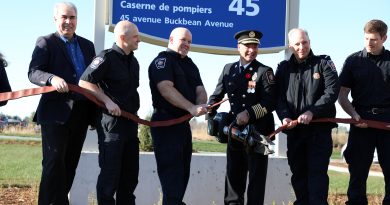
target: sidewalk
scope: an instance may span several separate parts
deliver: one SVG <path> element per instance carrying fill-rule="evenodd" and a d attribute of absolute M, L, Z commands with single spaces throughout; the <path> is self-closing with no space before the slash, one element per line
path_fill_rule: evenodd
<path fill-rule="evenodd" d="M 328 166 L 328 170 L 337 171 L 335 172 L 349 173 L 347 166 L 349 166 L 346 163 L 341 160 L 331 160 L 331 163 L 334 162 L 341 163 L 345 163 L 345 166 L 347 167 L 341 166 L 337 166 L 329 164 L 331 165 Z M 384 177 L 382 172 L 380 171 L 370 171 L 369 174 L 369 176 Z"/>
<path fill-rule="evenodd" d="M 37 141 L 41 141 L 41 138 L 39 137 L 28 137 L 12 136 L 8 136 L 2 135 L 1 134 L 0 139 L 7 139 L 20 140 L 24 140 Z"/>

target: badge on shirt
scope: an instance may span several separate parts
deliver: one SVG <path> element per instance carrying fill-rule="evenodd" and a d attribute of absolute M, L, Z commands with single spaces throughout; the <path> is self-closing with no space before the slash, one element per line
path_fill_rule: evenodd
<path fill-rule="evenodd" d="M 257 72 L 256 72 L 251 76 L 251 80 L 248 81 L 248 86 L 247 93 L 255 93 L 256 82 L 257 76 Z"/>
<path fill-rule="evenodd" d="M 317 80 L 320 79 L 320 74 L 317 72 L 313 74 L 313 78 Z"/>
<path fill-rule="evenodd" d="M 90 66 L 92 69 L 95 69 L 105 60 L 101 57 L 96 57 L 92 62 Z"/>
<path fill-rule="evenodd" d="M 155 60 L 155 65 L 157 69 L 161 69 L 165 68 L 166 60 L 166 58 L 159 58 Z"/>

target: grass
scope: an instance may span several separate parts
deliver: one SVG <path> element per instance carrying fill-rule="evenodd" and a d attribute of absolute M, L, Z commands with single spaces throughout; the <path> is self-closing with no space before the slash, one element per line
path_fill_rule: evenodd
<path fill-rule="evenodd" d="M 16 186 L 20 187 L 33 185 L 38 183 L 40 178 L 41 172 L 41 162 L 42 158 L 41 149 L 40 143 L 33 143 L 18 141 L 10 141 L 0 140 L 0 184 L 3 186 Z"/>
<path fill-rule="evenodd" d="M 331 156 L 331 159 L 342 159 L 341 155 L 341 151 L 339 149 L 335 148 L 335 150 L 334 148 Z"/>
<path fill-rule="evenodd" d="M 228 144 L 223 144 L 216 141 L 207 141 L 197 140 L 193 140 L 193 150 L 196 152 L 220 152 L 225 153 L 226 151 L 226 145 Z"/>
<path fill-rule="evenodd" d="M 344 194 L 348 191 L 347 190 L 349 179 L 349 174 L 347 173 L 343 173 L 332 171 L 328 171 L 329 179 L 330 177 L 329 193 L 336 194 Z M 382 195 L 384 192 L 384 179 L 383 177 L 379 177 L 369 176 L 367 182 L 367 194 L 374 195 Z"/>
<path fill-rule="evenodd" d="M 1 189 L 1 187 L 9 187 L 30 188 L 29 194 L 31 199 L 31 201 L 36 200 L 37 192 L 41 170 L 41 162 L 42 158 L 40 142 L 36 142 L 20 140 L 0 140 L 0 195 L 5 196 L 8 189 Z M 343 173 L 332 171 L 328 172 L 330 178 L 329 193 L 329 205 L 340 205 L 345 203 L 349 177 L 349 173 Z M 367 181 L 367 193 L 369 198 L 370 204 L 380 204 L 384 193 L 384 181 L 382 177 L 369 177 Z M 200 152 L 225 152 L 226 145 L 215 141 L 208 141 L 194 140 L 193 149 Z M 17 191 L 23 189 L 16 189 L 7 195 L 18 194 Z M 335 157 L 340 156 L 338 152 L 334 152 Z M 95 201 L 91 204 L 97 204 Z"/>

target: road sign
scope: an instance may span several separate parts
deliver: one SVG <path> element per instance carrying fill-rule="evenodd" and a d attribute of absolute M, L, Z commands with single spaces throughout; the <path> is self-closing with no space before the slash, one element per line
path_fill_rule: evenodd
<path fill-rule="evenodd" d="M 261 41 L 260 51 L 265 53 L 276 52 L 285 49 L 286 42 L 285 38 L 288 19 L 287 11 L 289 0 L 181 0 L 111 0 L 110 24 L 112 25 L 121 20 L 128 20 L 135 23 L 138 27 L 143 41 L 158 45 L 166 46 L 171 30 L 176 27 L 186 27 L 192 32 L 193 36 L 192 50 L 206 53 L 229 54 L 237 54 L 237 43 L 233 36 L 237 31 L 252 29 L 261 31 L 264 35 Z"/>

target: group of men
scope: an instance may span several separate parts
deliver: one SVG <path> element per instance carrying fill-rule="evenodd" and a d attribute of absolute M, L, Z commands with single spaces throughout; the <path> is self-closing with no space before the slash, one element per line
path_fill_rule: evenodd
<path fill-rule="evenodd" d="M 349 167 L 350 177 L 347 205 L 356 205 L 367 204 L 366 183 L 375 148 L 378 150 L 379 163 L 382 169 L 386 186 L 383 204 L 390 204 L 389 172 L 390 158 L 390 131 L 370 128 L 364 123 L 359 123 L 361 119 L 390 122 L 390 52 L 383 45 L 387 38 L 387 26 L 383 21 L 373 19 L 364 25 L 364 49 L 347 57 L 339 77 L 335 66 L 330 57 L 326 55 L 314 55 L 307 30 L 297 28 L 291 29 L 288 34 L 289 48 L 292 53 L 290 58 L 279 63 L 274 76 L 271 68 L 260 63 L 256 59 L 259 43 L 262 34 L 258 31 L 244 31 L 236 34 L 240 58 L 238 62 L 228 64 L 224 67 L 214 92 L 209 99 L 209 105 L 222 99 L 225 94 L 229 97 L 230 111 L 223 122 L 228 124 L 232 122 L 239 126 L 252 124 L 260 134 L 267 136 L 275 129 L 271 112 L 275 110 L 283 125 L 287 127 L 287 159 L 292 173 L 291 182 L 296 198 L 294 205 L 327 204 L 329 181 L 327 173 L 332 149 L 331 129 L 337 127 L 337 123 L 311 123 L 312 119 L 325 118 L 334 118 L 336 114 L 335 102 L 338 101 L 344 110 L 355 120 L 356 124 L 351 125 L 345 157 Z M 244 195 L 247 185 L 247 205 L 263 204 L 268 159 L 264 152 L 259 152 L 255 146 L 232 139 L 229 134 L 227 150 L 227 162 L 225 188 L 225 204 L 244 204 Z M 217 107 L 209 112 L 209 118 L 215 116 Z M 245 180 L 249 171 L 249 183 Z M 353 102 L 348 99 L 350 91 Z"/>
<path fill-rule="evenodd" d="M 42 205 L 57 204 L 69 204 L 68 195 L 73 182 L 83 143 L 89 126 L 95 127 L 98 134 L 100 172 L 97 182 L 97 199 L 99 204 L 135 204 L 134 192 L 138 183 L 139 165 L 139 156 L 138 123 L 120 116 L 123 111 L 136 115 L 141 103 L 137 90 L 139 83 L 139 65 L 134 53 L 140 41 L 139 32 L 136 25 L 128 21 L 119 21 L 114 28 L 115 42 L 111 49 L 106 49 L 96 55 L 93 43 L 75 33 L 77 25 L 77 8 L 72 2 L 60 2 L 54 6 L 54 19 L 57 29 L 55 33 L 39 37 L 32 55 L 28 75 L 30 82 L 40 86 L 52 85 L 59 92 L 42 94 L 34 119 L 42 128 L 43 167 L 39 191 L 38 204 Z M 207 95 L 197 67 L 187 55 L 192 41 L 192 33 L 187 28 L 175 28 L 170 35 L 167 51 L 161 52 L 149 66 L 150 85 L 153 97 L 154 112 L 151 121 L 173 119 L 189 113 L 195 117 L 207 113 Z M 157 165 L 163 193 L 163 204 L 184 204 L 182 200 L 188 183 L 192 150 L 192 137 L 189 121 L 170 126 L 151 128 Z M 83 96 L 69 91 L 69 84 L 77 84 L 88 91 L 104 104 L 105 108 L 99 108 Z"/>
<path fill-rule="evenodd" d="M 292 52 L 291 58 L 280 63 L 274 76 L 273 69 L 256 60 L 262 35 L 261 31 L 247 30 L 235 33 L 240 60 L 225 65 L 219 78 L 215 90 L 208 100 L 198 68 L 188 55 L 192 41 L 192 34 L 188 29 L 180 27 L 173 29 L 169 37 L 167 50 L 160 53 L 151 63 L 148 70 L 154 110 L 151 121 L 161 121 L 174 119 L 189 113 L 193 116 L 207 115 L 212 119 L 218 107 L 210 109 L 208 105 L 218 102 L 227 94 L 230 104 L 227 120 L 241 128 L 251 124 L 257 132 L 265 136 L 274 131 L 274 120 L 272 112 L 276 111 L 283 125 L 287 125 L 287 156 L 292 174 L 291 181 L 296 197 L 294 204 L 327 204 L 329 180 L 327 170 L 332 149 L 331 129 L 338 125 L 334 123 L 311 123 L 312 119 L 336 116 L 335 103 L 337 99 L 345 111 L 355 120 L 367 119 L 390 122 L 390 52 L 382 46 L 387 37 L 387 25 L 379 20 L 371 20 L 364 27 L 365 48 L 347 58 L 339 77 L 330 56 L 313 54 L 308 33 L 302 29 L 292 29 L 288 34 L 289 47 Z M 74 4 L 67 2 L 55 4 L 54 19 L 57 29 L 55 33 L 39 37 L 32 55 L 28 75 L 30 82 L 40 86 L 52 85 L 58 92 L 42 94 L 34 119 L 41 127 L 42 132 L 43 168 L 39 191 L 38 205 L 69 204 L 68 198 L 88 126 L 94 126 L 98 132 L 100 174 L 97 183 L 97 198 L 99 204 L 135 204 L 134 191 L 138 183 L 139 157 L 138 124 L 121 116 L 121 112 L 125 111 L 136 115 L 140 105 L 138 92 L 140 67 L 134 53 L 140 41 L 138 26 L 128 21 L 119 21 L 114 28 L 115 42 L 111 49 L 104 50 L 96 55 L 93 43 L 75 33 L 77 22 L 77 10 Z M 175 205 L 184 204 L 183 199 L 190 175 L 190 166 L 192 150 L 192 141 L 190 125 L 187 121 L 172 126 L 151 128 L 159 179 L 162 187 L 163 205 Z M 346 204 L 367 204 L 366 191 L 366 182 L 375 147 L 385 178 L 386 186 L 383 204 L 390 204 L 389 176 L 390 162 L 390 132 L 368 127 L 365 123 L 360 123 L 351 127 L 348 145 L 345 155 L 351 175 Z M 248 205 L 263 204 L 267 171 L 268 155 L 256 147 L 229 137 L 227 148 L 227 159 L 224 202 L 229 205 L 244 204 L 245 191 Z M 99 108 L 82 96 L 69 91 L 69 84 L 77 84 L 89 91 L 104 104 L 105 109 Z M 348 95 L 351 91 L 353 101 L 349 102 Z"/>

